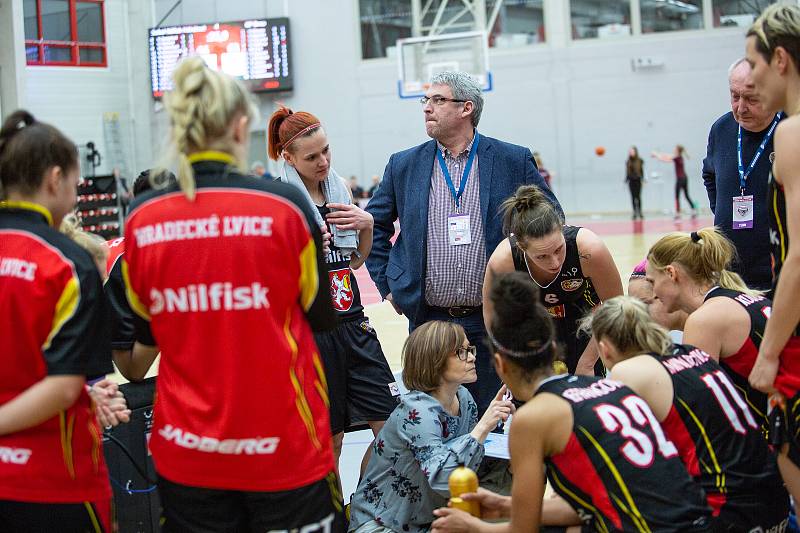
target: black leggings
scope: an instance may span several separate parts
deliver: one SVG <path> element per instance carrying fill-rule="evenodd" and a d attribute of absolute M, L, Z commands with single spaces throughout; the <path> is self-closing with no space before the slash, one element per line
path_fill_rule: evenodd
<path fill-rule="evenodd" d="M 681 190 L 682 190 L 687 201 L 691 209 L 695 209 L 696 205 L 690 197 L 688 191 L 688 178 L 679 178 L 676 180 L 675 193 L 675 201 L 676 213 L 680 213 L 680 203 L 679 198 Z"/>
<path fill-rule="evenodd" d="M 630 192 L 632 204 L 634 215 L 641 215 L 641 195 L 642 183 L 640 179 L 629 179 L 628 184 Z"/>

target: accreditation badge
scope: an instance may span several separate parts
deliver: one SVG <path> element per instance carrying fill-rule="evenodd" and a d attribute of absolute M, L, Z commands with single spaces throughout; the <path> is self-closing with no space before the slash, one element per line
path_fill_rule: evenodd
<path fill-rule="evenodd" d="M 754 222 L 754 204 L 753 195 L 733 197 L 733 208 L 732 227 L 734 230 L 745 229 L 752 229 Z"/>
<path fill-rule="evenodd" d="M 453 246 L 471 244 L 471 235 L 470 218 L 468 214 L 453 214 L 448 217 L 448 232 L 449 244 Z"/>

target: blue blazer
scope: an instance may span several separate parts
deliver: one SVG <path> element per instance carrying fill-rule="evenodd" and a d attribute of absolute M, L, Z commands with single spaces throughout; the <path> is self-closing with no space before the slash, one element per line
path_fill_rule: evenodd
<path fill-rule="evenodd" d="M 372 250 L 366 261 L 366 266 L 382 297 L 391 293 L 394 301 L 402 310 L 413 326 L 423 323 L 427 310 L 424 295 L 427 241 L 427 225 L 431 177 L 435 161 L 436 141 L 431 140 L 418 146 L 392 155 L 385 169 L 383 180 L 366 208 L 374 218 L 374 233 Z M 502 230 L 502 216 L 499 210 L 501 203 L 515 192 L 520 185 L 530 184 L 538 186 L 561 212 L 561 206 L 538 172 L 530 150 L 481 135 L 478 148 L 481 217 L 483 222 L 487 260 L 504 237 Z M 399 220 L 401 230 L 393 246 L 390 240 L 394 233 L 394 220 Z"/>

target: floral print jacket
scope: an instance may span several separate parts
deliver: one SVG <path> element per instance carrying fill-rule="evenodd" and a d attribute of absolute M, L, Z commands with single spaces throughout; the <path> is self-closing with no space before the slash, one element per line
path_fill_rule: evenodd
<path fill-rule="evenodd" d="M 419 391 L 412 391 L 404 395 L 375 440 L 372 454 L 365 474 L 352 498 L 350 532 L 373 519 L 379 525 L 398 532 L 427 532 L 433 520 L 433 510 L 446 505 L 449 497 L 448 478 L 451 472 L 462 463 L 476 470 L 484 455 L 484 447 L 469 434 L 477 422 L 477 407 L 469 392 L 462 385 L 457 392 L 460 408 L 459 416 L 450 416 L 436 398 Z"/>

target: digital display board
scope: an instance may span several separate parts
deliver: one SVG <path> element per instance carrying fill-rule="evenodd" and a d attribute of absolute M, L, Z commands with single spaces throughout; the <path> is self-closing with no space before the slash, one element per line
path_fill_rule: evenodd
<path fill-rule="evenodd" d="M 249 89 L 255 92 L 287 91 L 293 88 L 292 79 L 293 67 L 290 62 L 289 18 L 276 18 L 153 28 L 149 30 L 149 45 L 152 94 L 157 99 L 172 88 L 172 73 L 182 58 L 196 55 L 202 57 L 210 68 L 226 73 L 243 81 Z"/>

